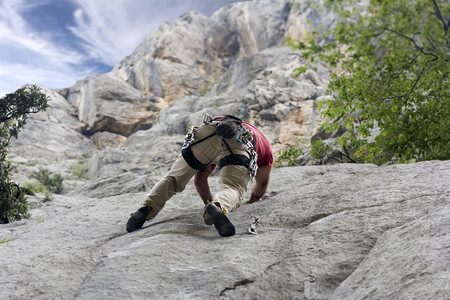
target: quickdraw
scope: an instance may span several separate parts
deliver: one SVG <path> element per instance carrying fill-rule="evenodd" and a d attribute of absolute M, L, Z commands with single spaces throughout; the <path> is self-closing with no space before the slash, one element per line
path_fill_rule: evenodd
<path fill-rule="evenodd" d="M 256 230 L 256 229 L 258 222 L 259 224 L 260 218 L 254 217 L 253 221 L 251 225 L 248 229 L 248 233 L 256 235 L 257 234 L 259 233 Z"/>
<path fill-rule="evenodd" d="M 235 138 L 235 140 L 239 142 L 240 143 L 244 143 L 248 140 L 253 141 L 253 139 L 254 135 L 252 131 L 249 130 L 243 126 L 242 125 L 239 132 Z"/>
<path fill-rule="evenodd" d="M 247 140 L 246 142 L 245 140 L 244 146 L 246 147 L 250 154 L 250 160 L 248 168 L 249 168 L 250 176 L 250 180 L 253 182 L 255 178 L 258 168 L 257 162 L 258 156 L 258 155 L 254 149 L 253 143 L 251 141 Z"/>
<path fill-rule="evenodd" d="M 185 137 L 184 142 L 182 146 L 182 149 L 185 149 L 189 147 L 190 145 L 194 140 L 195 134 L 197 133 L 198 127 L 196 126 L 189 126 L 189 130 Z"/>
<path fill-rule="evenodd" d="M 255 178 L 257 171 L 258 167 L 257 162 L 258 156 L 254 148 L 254 136 L 253 132 L 242 126 L 240 131 L 238 135 L 235 139 L 237 141 L 243 144 L 249 153 L 250 155 L 250 160 L 248 168 L 249 168 L 250 176 L 250 180 L 253 182 Z"/>

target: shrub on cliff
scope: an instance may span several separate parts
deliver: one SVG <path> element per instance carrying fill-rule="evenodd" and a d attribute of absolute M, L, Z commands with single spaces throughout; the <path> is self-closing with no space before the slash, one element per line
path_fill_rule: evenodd
<path fill-rule="evenodd" d="M 47 108 L 48 96 L 41 92 L 41 89 L 35 85 L 19 88 L 16 92 L 8 94 L 0 99 L 0 222 L 6 223 L 10 220 L 17 220 L 28 216 L 26 199 L 23 192 L 21 193 L 19 186 L 11 181 L 11 175 L 12 169 L 10 161 L 7 158 L 7 154 L 10 143 L 12 137 L 17 138 L 19 132 L 25 125 L 29 114 L 38 112 Z"/>

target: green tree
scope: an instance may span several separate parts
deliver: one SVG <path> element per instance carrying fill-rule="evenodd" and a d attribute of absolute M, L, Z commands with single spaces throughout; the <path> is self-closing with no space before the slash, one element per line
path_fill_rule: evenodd
<path fill-rule="evenodd" d="M 19 132 L 25 125 L 29 114 L 38 112 L 47 108 L 48 97 L 43 93 L 39 87 L 35 85 L 19 88 L 16 92 L 7 95 L 0 99 L 0 221 L 7 222 L 10 220 L 17 220 L 28 216 L 27 211 L 27 204 L 26 199 L 17 184 L 11 181 L 11 175 L 12 169 L 11 164 L 7 159 L 7 153 L 9 148 L 11 137 L 17 138 Z"/>
<path fill-rule="evenodd" d="M 414 160 L 450 159 L 450 105 L 449 68 L 450 50 L 449 38 L 450 14 L 450 3 L 446 0 L 372 0 L 365 9 L 351 0 L 324 0 L 325 9 L 332 9 L 341 17 L 333 30 L 314 34 L 313 38 L 307 43 L 300 42 L 295 45 L 310 61 L 320 60 L 341 71 L 332 73 L 329 91 L 334 97 L 318 104 L 322 115 L 330 121 L 325 124 L 331 132 L 341 125 L 348 130 L 340 140 L 342 149 L 349 150 L 354 160 L 382 164 L 394 156 L 401 162 Z M 370 135 L 375 135 L 375 139 L 370 139 Z"/>

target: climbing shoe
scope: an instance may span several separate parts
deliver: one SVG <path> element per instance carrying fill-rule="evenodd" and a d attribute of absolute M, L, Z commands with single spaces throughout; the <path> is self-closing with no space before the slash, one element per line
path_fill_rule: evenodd
<path fill-rule="evenodd" d="M 205 206 L 205 210 L 203 215 L 204 221 L 205 224 L 210 226 L 214 224 L 213 223 L 209 214 L 207 213 L 206 208 Z"/>
<path fill-rule="evenodd" d="M 221 209 L 211 202 L 212 203 L 208 203 L 206 207 L 206 211 L 209 215 L 210 216 L 213 223 L 218 232 L 221 236 L 226 237 L 231 236 L 235 234 L 235 227 L 221 210 Z"/>
<path fill-rule="evenodd" d="M 139 208 L 136 212 L 132 214 L 127 223 L 126 228 L 127 232 L 129 232 L 129 233 L 141 228 L 145 222 L 146 220 L 147 215 L 149 214 L 149 210 L 147 206 L 142 206 L 144 207 Z"/>

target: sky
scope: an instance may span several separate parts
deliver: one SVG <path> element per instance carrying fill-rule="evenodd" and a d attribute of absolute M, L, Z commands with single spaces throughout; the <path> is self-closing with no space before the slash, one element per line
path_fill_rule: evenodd
<path fill-rule="evenodd" d="M 208 16 L 220 8 L 234 2 L 241 2 L 246 0 L 87 0 L 0 0 L 0 97 L 13 92 L 25 84 L 39 84 L 45 88 L 54 89 L 70 87 L 77 81 L 90 75 L 108 72 L 123 58 L 128 55 L 154 30 L 162 23 L 174 20 L 187 11 L 196 10 Z"/>

